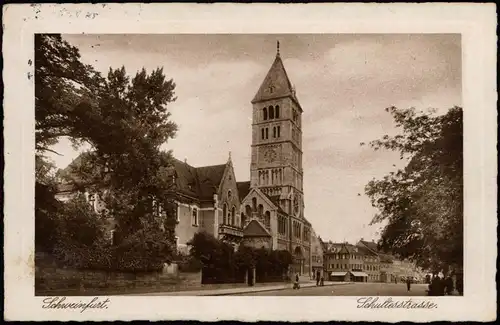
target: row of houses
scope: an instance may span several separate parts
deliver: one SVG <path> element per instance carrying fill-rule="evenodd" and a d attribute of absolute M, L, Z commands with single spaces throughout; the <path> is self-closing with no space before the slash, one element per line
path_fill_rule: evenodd
<path fill-rule="evenodd" d="M 332 281 L 369 282 L 376 282 L 393 283 L 402 281 L 410 276 L 414 281 L 422 281 L 423 277 L 423 273 L 412 262 L 398 260 L 391 255 L 381 252 L 374 241 L 366 241 L 361 239 L 355 245 L 345 242 L 338 243 L 330 242 L 323 242 L 319 236 L 312 240 L 311 247 L 313 259 L 311 263 L 315 276 L 319 270 L 325 280 Z"/>

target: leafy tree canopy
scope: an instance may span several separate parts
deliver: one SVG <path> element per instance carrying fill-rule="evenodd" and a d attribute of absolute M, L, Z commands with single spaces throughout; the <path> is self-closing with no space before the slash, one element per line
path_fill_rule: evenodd
<path fill-rule="evenodd" d="M 386 110 L 392 115 L 398 127 L 402 128 L 402 133 L 393 137 L 387 136 L 369 143 L 376 150 L 382 148 L 401 152 L 401 159 L 407 159 L 408 163 L 405 167 L 389 174 L 382 179 L 370 181 L 364 190 L 371 199 L 371 204 L 380 211 L 372 220 L 372 224 L 386 222 L 379 244 L 380 248 L 403 258 L 409 258 L 425 269 L 438 270 L 447 270 L 451 267 L 461 269 L 463 265 L 463 145 L 462 108 L 452 107 L 445 115 L 437 116 L 431 113 L 418 113 L 413 109 L 401 109 L 392 106 Z"/>
<path fill-rule="evenodd" d="M 86 142 L 92 149 L 80 158 L 80 162 L 68 174 L 59 173 L 65 180 L 88 190 L 106 192 L 106 206 L 111 214 L 118 219 L 122 239 L 135 238 L 134 233 L 154 222 L 154 217 L 159 211 L 173 219 L 173 197 L 168 168 L 172 153 L 160 151 L 160 146 L 176 135 L 177 125 L 171 121 L 167 105 L 175 100 L 175 84 L 172 79 L 167 79 L 160 68 L 148 73 L 143 69 L 130 78 L 123 67 L 119 69 L 110 69 L 105 77 L 91 66 L 82 63 L 78 49 L 62 39 L 60 35 L 36 34 L 35 39 L 35 98 L 37 183 L 49 183 L 48 171 L 52 168 L 44 156 L 61 137 L 68 137 L 76 148 Z M 175 222 L 171 220 L 166 225 L 166 234 L 169 242 L 173 242 Z M 48 211 L 45 206 L 49 201 L 36 196 L 36 210 Z"/>

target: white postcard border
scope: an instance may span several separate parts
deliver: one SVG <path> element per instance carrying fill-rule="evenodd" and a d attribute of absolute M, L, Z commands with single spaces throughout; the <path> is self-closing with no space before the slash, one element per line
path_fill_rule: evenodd
<path fill-rule="evenodd" d="M 330 321 L 334 320 L 367 321 L 409 321 L 424 322 L 438 320 L 458 321 L 473 320 L 494 320 L 496 313 L 496 172 L 496 63 L 495 6 L 486 4 L 439 4 L 310 4 L 306 5 L 262 4 L 216 4 L 206 5 L 156 4 L 8 5 L 3 7 L 4 21 L 3 55 L 4 59 L 4 114 L 5 198 L 4 213 L 5 319 L 12 320 L 230 320 Z M 34 186 L 34 107 L 33 64 L 33 34 L 45 32 L 62 33 L 272 33 L 462 33 L 463 65 L 465 224 L 465 260 L 464 297 L 419 297 L 418 300 L 433 300 L 439 308 L 426 310 L 386 309 L 357 309 L 357 297 L 210 297 L 140 297 L 122 296 L 110 297 L 109 309 L 80 312 L 68 310 L 45 310 L 41 308 L 43 297 L 34 297 Z"/>

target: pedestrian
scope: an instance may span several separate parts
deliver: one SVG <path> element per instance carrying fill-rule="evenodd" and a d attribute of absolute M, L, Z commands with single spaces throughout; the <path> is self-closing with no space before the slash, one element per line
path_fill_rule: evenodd
<path fill-rule="evenodd" d="M 444 296 L 445 294 L 445 283 L 444 279 L 442 279 L 439 275 L 437 276 L 436 277 L 436 295 L 439 296 Z"/>
<path fill-rule="evenodd" d="M 299 278 L 299 274 L 297 273 L 295 277 L 295 281 L 294 284 L 293 289 L 300 289 Z"/>
<path fill-rule="evenodd" d="M 320 282 L 320 275 L 321 277 L 319 269 L 316 273 L 316 285 L 319 286 Z"/>
<path fill-rule="evenodd" d="M 438 278 L 437 274 L 433 274 L 429 286 L 429 290 L 428 292 L 429 296 L 438 296 L 439 290 L 439 276 Z"/>
<path fill-rule="evenodd" d="M 407 291 L 409 292 L 411 288 L 411 277 L 407 277 L 406 282 L 407 287 Z"/>
<path fill-rule="evenodd" d="M 320 286 L 324 286 L 324 279 L 323 275 L 321 275 L 320 280 Z"/>

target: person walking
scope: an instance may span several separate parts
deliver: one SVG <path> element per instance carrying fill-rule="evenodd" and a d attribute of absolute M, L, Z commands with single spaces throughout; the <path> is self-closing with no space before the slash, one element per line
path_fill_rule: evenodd
<path fill-rule="evenodd" d="M 411 289 L 411 277 L 407 277 L 406 281 L 407 289 L 408 293 Z"/>
<path fill-rule="evenodd" d="M 300 289 L 299 279 L 299 275 L 300 274 L 296 273 L 295 280 L 294 284 L 293 289 Z"/>
<path fill-rule="evenodd" d="M 320 277 L 321 275 L 319 269 L 316 273 L 316 285 L 319 286 L 320 282 Z"/>

